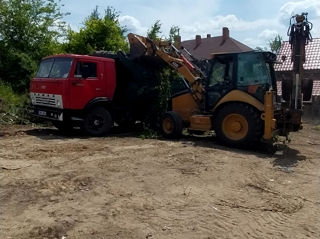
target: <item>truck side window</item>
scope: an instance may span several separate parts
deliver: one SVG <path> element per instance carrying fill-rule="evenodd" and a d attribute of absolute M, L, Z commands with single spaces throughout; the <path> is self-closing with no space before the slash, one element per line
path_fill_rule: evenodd
<path fill-rule="evenodd" d="M 74 77 L 85 78 L 96 78 L 97 76 L 97 64 L 92 62 L 77 62 L 75 71 L 74 76 Z"/>

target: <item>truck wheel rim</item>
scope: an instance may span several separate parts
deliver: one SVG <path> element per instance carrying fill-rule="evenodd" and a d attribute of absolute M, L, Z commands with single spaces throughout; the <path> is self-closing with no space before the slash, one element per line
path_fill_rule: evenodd
<path fill-rule="evenodd" d="M 165 118 L 162 123 L 162 126 L 163 130 L 166 134 L 170 134 L 172 133 L 174 128 L 173 121 L 169 118 Z"/>
<path fill-rule="evenodd" d="M 96 116 L 92 117 L 89 123 L 90 128 L 95 130 L 99 129 L 103 126 L 104 122 L 103 118 L 98 116 L 99 115 L 94 115 Z"/>
<path fill-rule="evenodd" d="M 248 132 L 248 123 L 245 117 L 239 114 L 228 114 L 224 119 L 222 123 L 222 128 L 224 135 L 228 138 L 232 140 L 239 140 L 244 139 Z"/>

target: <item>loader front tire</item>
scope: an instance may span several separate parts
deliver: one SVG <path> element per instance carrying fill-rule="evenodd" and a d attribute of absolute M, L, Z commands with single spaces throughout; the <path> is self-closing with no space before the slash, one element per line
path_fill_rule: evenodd
<path fill-rule="evenodd" d="M 259 142 L 262 136 L 263 132 L 263 122 L 260 117 L 260 113 L 256 109 L 249 105 L 241 103 L 231 103 L 221 107 L 216 114 L 214 122 L 214 128 L 218 141 L 222 143 L 230 146 L 244 148 L 248 148 L 253 146 Z"/>

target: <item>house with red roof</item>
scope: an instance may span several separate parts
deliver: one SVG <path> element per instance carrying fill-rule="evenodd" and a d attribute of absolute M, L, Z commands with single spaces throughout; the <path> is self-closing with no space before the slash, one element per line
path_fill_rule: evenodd
<path fill-rule="evenodd" d="M 320 38 L 315 38 L 306 45 L 306 60 L 303 66 L 304 71 L 303 75 L 302 86 L 303 98 L 306 112 L 310 109 L 313 116 L 320 116 Z M 284 41 L 282 45 L 277 56 L 277 61 L 282 63 L 280 64 L 275 64 L 275 68 L 277 80 L 278 95 L 282 96 L 286 89 L 282 89 L 282 82 L 288 80 L 292 80 L 293 63 L 291 60 L 291 47 L 288 41 Z"/>
<path fill-rule="evenodd" d="M 195 39 L 183 41 L 180 40 L 180 45 L 187 49 L 195 58 L 200 59 L 211 59 L 213 53 L 234 53 L 252 51 L 253 49 L 238 41 L 230 37 L 229 29 L 226 27 L 222 27 L 222 35 L 213 37 L 209 34 L 207 34 L 206 38 L 203 38 L 199 35 L 195 35 Z"/>

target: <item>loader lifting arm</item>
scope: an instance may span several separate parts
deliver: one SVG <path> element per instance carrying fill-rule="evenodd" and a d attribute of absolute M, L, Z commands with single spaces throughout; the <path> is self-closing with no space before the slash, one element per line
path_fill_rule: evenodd
<path fill-rule="evenodd" d="M 313 25 L 309 22 L 307 17 L 308 13 L 303 13 L 300 15 L 296 15 L 291 17 L 287 35 L 289 36 L 289 43 L 291 46 L 291 60 L 293 63 L 293 77 L 292 84 L 290 101 L 289 105 L 292 113 L 292 123 L 296 129 L 300 129 L 301 127 L 302 103 L 303 99 L 302 92 L 302 83 L 304 70 L 303 67 L 303 63 L 305 63 L 306 56 L 305 53 L 305 47 L 309 41 L 312 41 L 312 37 L 310 33 Z M 296 21 L 293 24 L 292 20 Z"/>
<path fill-rule="evenodd" d="M 187 59 L 171 42 L 165 41 L 152 41 L 151 39 L 131 33 L 127 35 L 130 45 L 130 58 L 136 58 L 144 55 L 151 56 L 157 56 L 159 57 L 174 69 L 176 70 L 189 82 L 193 97 L 200 109 L 203 108 L 204 103 L 204 92 L 203 81 L 205 77 L 202 72 Z"/>

